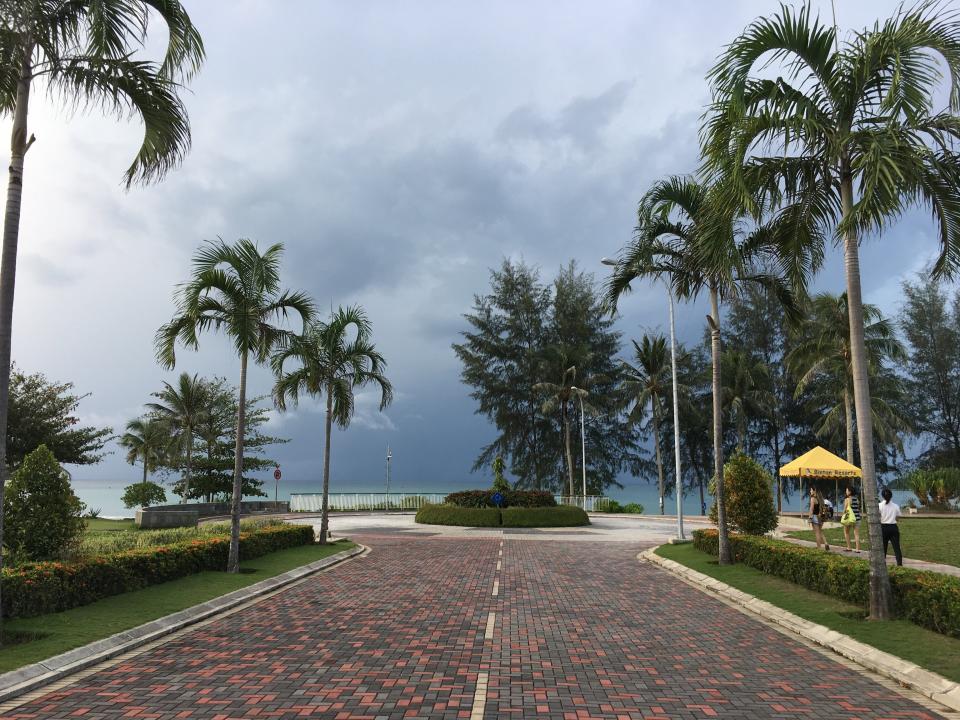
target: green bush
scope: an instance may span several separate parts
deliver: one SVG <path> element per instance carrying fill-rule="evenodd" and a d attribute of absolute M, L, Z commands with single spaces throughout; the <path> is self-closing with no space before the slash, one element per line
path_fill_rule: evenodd
<path fill-rule="evenodd" d="M 24 458 L 23 462 L 13 475 L 6 490 L 3 510 L 5 522 L 4 543 L 14 558 L 30 560 L 47 560 L 61 557 L 77 544 L 85 528 L 85 523 L 82 517 L 84 506 L 72 490 L 68 473 L 61 467 L 50 450 L 43 444 Z"/>
<path fill-rule="evenodd" d="M 751 535 L 763 535 L 777 528 L 778 519 L 772 496 L 772 477 L 761 465 L 747 455 L 737 452 L 724 465 L 724 482 L 726 515 L 728 524 L 733 530 Z M 716 502 L 711 507 L 709 517 L 712 522 L 717 523 Z"/>
<path fill-rule="evenodd" d="M 132 484 L 126 487 L 121 499 L 126 508 L 141 507 L 145 507 L 166 502 L 166 494 L 164 488 L 158 484 L 150 481 L 145 481 Z"/>
<path fill-rule="evenodd" d="M 415 521 L 422 524 L 449 525 L 472 527 L 498 527 L 500 523 L 500 512 L 499 508 L 473 507 L 462 507 L 449 504 L 428 504 L 420 508 L 416 514 Z"/>
<path fill-rule="evenodd" d="M 623 512 L 631 514 L 644 514 L 644 508 L 641 504 L 637 503 L 628 503 L 623 506 Z"/>
<path fill-rule="evenodd" d="M 815 591 L 866 607 L 869 603 L 869 562 L 865 560 L 824 553 L 790 543 L 762 537 L 730 534 L 731 550 L 735 561 L 798 584 Z M 917 624 L 946 635 L 960 638 L 960 578 L 895 566 L 889 570 L 896 612 L 901 616 Z M 718 554 L 718 536 L 716 530 L 698 530 L 692 533 L 695 548 L 712 555 Z"/>
<path fill-rule="evenodd" d="M 589 525 L 590 523 L 587 513 L 579 507 L 564 505 L 554 507 L 524 508 L 506 508 L 501 511 L 501 522 L 504 527 L 567 527 Z"/>
<path fill-rule="evenodd" d="M 3 569 L 3 603 L 2 612 L 5 617 L 28 617 L 61 611 L 93 602 L 102 598 L 142 588 L 206 570 L 223 570 L 226 566 L 229 549 L 229 535 L 217 535 L 172 544 L 100 555 L 69 563 L 59 562 L 32 563 Z M 313 529 L 310 525 L 280 525 L 242 532 L 240 540 L 240 556 L 242 560 L 253 558 L 284 549 L 312 544 L 314 540 Z"/>
<path fill-rule="evenodd" d="M 609 513 L 621 513 L 625 511 L 618 501 L 608 498 L 604 498 L 597 501 L 594 507 L 594 512 Z"/>
<path fill-rule="evenodd" d="M 551 507 L 556 506 L 555 498 L 551 493 L 544 491 L 536 491 L 508 490 L 500 491 L 503 498 L 501 507 Z M 446 496 L 444 504 L 470 508 L 497 507 L 492 498 L 496 490 L 469 490 L 452 493 Z"/>
<path fill-rule="evenodd" d="M 84 535 L 77 549 L 76 557 L 107 554 L 127 550 L 140 549 L 217 536 L 230 536 L 230 522 L 202 524 L 196 527 L 170 528 L 146 530 L 126 530 L 102 532 L 91 532 Z M 261 518 L 241 520 L 241 532 L 249 532 L 269 527 L 281 526 L 285 524 L 282 520 Z"/>

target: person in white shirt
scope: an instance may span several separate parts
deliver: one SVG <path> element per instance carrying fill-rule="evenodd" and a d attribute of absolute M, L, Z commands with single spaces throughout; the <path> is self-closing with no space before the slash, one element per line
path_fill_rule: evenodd
<path fill-rule="evenodd" d="M 883 500 L 879 505 L 882 536 L 884 548 L 884 556 L 886 556 L 888 547 L 892 542 L 897 565 L 903 565 L 900 543 L 900 537 L 897 519 L 901 514 L 899 506 L 892 501 L 892 491 L 888 488 L 884 488 L 881 493 Z"/>

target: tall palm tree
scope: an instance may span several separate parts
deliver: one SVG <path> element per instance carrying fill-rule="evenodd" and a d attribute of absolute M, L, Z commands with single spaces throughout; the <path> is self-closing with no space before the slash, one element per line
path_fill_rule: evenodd
<path fill-rule="evenodd" d="M 6 438 L 17 255 L 26 154 L 35 139 L 28 129 L 28 108 L 33 82 L 37 79 L 68 107 L 99 106 L 121 118 L 135 113 L 142 118 L 146 130 L 139 152 L 125 174 L 126 184 L 155 182 L 179 164 L 191 144 L 188 116 L 179 96 L 180 84 L 190 78 L 201 66 L 205 54 L 201 38 L 179 0 L 112 0 L 108 11 L 100 0 L 18 2 L 3 0 L 0 4 L 0 116 L 12 116 L 11 150 L 0 262 L 0 438 Z M 168 31 L 165 56 L 160 64 L 135 57 L 146 42 L 149 15 L 158 13 Z M 0 505 L 2 509 L 7 472 L 5 441 L 0 443 Z M 0 546 L 3 539 L 3 520 L 0 512 Z"/>
<path fill-rule="evenodd" d="M 645 277 L 666 279 L 678 297 L 693 300 L 704 290 L 708 292 L 711 311 L 707 318 L 711 339 L 713 414 L 714 467 L 719 538 L 719 562 L 724 565 L 732 562 L 726 518 L 723 475 L 720 304 L 723 297 L 736 295 L 744 283 L 757 283 L 773 290 L 794 317 L 797 310 L 787 280 L 799 285 L 808 270 L 819 263 L 820 258 L 803 244 L 789 244 L 782 234 L 786 215 L 795 211 L 787 207 L 766 223 L 747 232 L 740 213 L 728 209 L 728 191 L 724 184 L 704 185 L 689 177 L 674 176 L 655 183 L 640 202 L 634 240 L 621 251 L 607 285 L 607 300 L 612 310 L 634 280 Z M 797 233 L 802 236 L 803 227 L 798 224 Z"/>
<path fill-rule="evenodd" d="M 541 407 L 541 411 L 546 415 L 550 415 L 559 409 L 565 450 L 565 461 L 568 479 L 568 493 L 570 497 L 574 497 L 574 463 L 571 445 L 570 428 L 570 419 L 572 414 L 571 403 L 578 397 L 583 401 L 586 396 L 586 391 L 576 388 L 576 379 L 577 369 L 575 365 L 562 369 L 562 374 L 559 382 L 540 382 L 533 386 L 534 391 L 543 394 L 546 398 Z"/>
<path fill-rule="evenodd" d="M 245 428 L 247 368 L 250 358 L 259 365 L 267 362 L 273 351 L 288 344 L 295 334 L 274 324 L 296 313 L 305 324 L 311 319 L 314 309 L 312 300 L 302 293 L 282 290 L 279 275 L 282 244 L 273 244 L 262 255 L 254 241 L 243 238 L 230 246 L 221 239 L 204 244 L 194 255 L 192 279 L 178 288 L 176 315 L 156 332 L 155 342 L 158 361 L 168 369 L 176 366 L 175 346 L 178 340 L 187 348 L 198 349 L 198 333 L 209 330 L 222 330 L 232 341 L 240 360 L 240 379 L 236 421 L 235 459 L 231 511 L 231 542 L 227 572 L 239 573 L 239 527 Z"/>
<path fill-rule="evenodd" d="M 784 5 L 771 17 L 757 19 L 725 49 L 710 74 L 715 101 L 703 131 L 706 168 L 732 179 L 744 200 L 759 188 L 771 204 L 783 199 L 804 208 L 803 218 L 834 234 L 843 245 L 849 309 L 852 380 L 865 500 L 871 539 L 870 616 L 879 620 L 892 616 L 892 597 L 887 569 L 881 550 L 868 359 L 865 341 L 859 257 L 860 238 L 867 233 L 881 231 L 910 205 L 928 206 L 939 229 L 941 253 L 934 269 L 937 275 L 953 275 L 960 265 L 960 157 L 955 149 L 960 136 L 960 26 L 956 13 L 935 1 L 899 9 L 893 17 L 840 41 L 835 27 L 822 23 L 807 4 L 796 10 Z M 948 108 L 937 109 L 939 86 L 944 78 L 946 69 Z M 771 79 L 771 61 L 780 65 L 781 75 Z"/>
<path fill-rule="evenodd" d="M 143 483 L 147 482 L 149 473 L 154 471 L 166 458 L 171 448 L 171 434 L 169 425 L 160 419 L 147 416 L 132 420 L 127 424 L 125 433 L 120 437 L 119 444 L 127 450 L 126 461 L 132 465 L 139 461 L 143 463 Z"/>
<path fill-rule="evenodd" d="M 671 392 L 671 368 L 668 356 L 666 337 L 659 335 L 652 336 L 645 334 L 639 344 L 633 339 L 634 355 L 634 365 L 622 360 L 624 373 L 623 388 L 629 407 L 628 420 L 632 423 L 638 423 L 645 417 L 648 405 L 650 409 L 656 463 L 658 476 L 659 513 L 664 514 L 664 469 L 661 452 L 660 429 L 663 415 L 662 398 Z"/>
<path fill-rule="evenodd" d="M 722 400 L 736 431 L 738 452 L 745 452 L 746 448 L 748 427 L 750 420 L 766 416 L 773 403 L 773 397 L 769 390 L 769 373 L 765 364 L 742 350 L 738 349 L 724 352 L 722 365 Z"/>
<path fill-rule="evenodd" d="M 331 432 L 333 423 L 344 429 L 349 426 L 354 410 L 354 390 L 371 384 L 379 387 L 381 412 L 393 401 L 393 387 L 385 375 L 386 362 L 371 340 L 372 324 L 361 307 L 339 307 L 328 322 L 315 322 L 305 325 L 303 336 L 295 336 L 272 357 L 272 365 L 276 378 L 273 394 L 277 407 L 285 411 L 288 398 L 296 406 L 300 395 L 305 393 L 314 397 L 326 396 L 324 453 L 320 543 L 326 543 L 329 525 L 329 500 Z M 287 363 L 299 364 L 296 369 L 284 370 Z"/>
<path fill-rule="evenodd" d="M 196 375 L 192 376 L 185 372 L 180 374 L 176 387 L 165 381 L 163 390 L 153 394 L 162 402 L 146 404 L 147 410 L 166 420 L 170 427 L 178 432 L 180 453 L 185 461 L 184 486 L 183 499 L 188 500 L 190 496 L 190 488 L 195 432 L 201 425 L 210 409 L 210 396 L 208 384 Z"/>
<path fill-rule="evenodd" d="M 813 384 L 823 385 L 828 396 L 836 398 L 839 402 L 831 407 L 817 431 L 822 435 L 829 434 L 836 428 L 842 428 L 845 439 L 847 461 L 856 464 L 854 442 L 852 351 L 850 337 L 849 311 L 846 292 L 839 295 L 820 293 L 811 300 L 805 321 L 798 332 L 799 340 L 786 359 L 788 366 L 797 379 L 796 396 L 800 396 Z M 864 304 L 862 310 L 864 321 L 864 341 L 871 378 L 876 378 L 884 364 L 891 362 L 906 362 L 907 352 L 897 337 L 892 323 L 883 317 L 876 306 Z M 897 412 L 880 398 L 874 397 L 872 403 L 874 432 L 880 432 L 886 440 L 893 440 L 897 429 L 904 425 Z"/>

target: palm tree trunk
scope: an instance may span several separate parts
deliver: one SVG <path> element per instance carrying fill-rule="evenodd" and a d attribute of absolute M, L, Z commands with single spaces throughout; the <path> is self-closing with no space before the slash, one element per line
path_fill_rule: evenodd
<path fill-rule="evenodd" d="M 29 145 L 27 138 L 27 123 L 30 87 L 32 76 L 31 59 L 34 45 L 30 42 L 24 46 L 13 118 L 13 127 L 11 137 L 11 152 L 0 264 L 0 548 L 3 542 L 3 506 L 7 475 L 6 436 L 8 413 L 12 334 L 12 321 L 24 170 L 24 158 Z M 0 552 L 0 573 L 3 567 L 3 556 Z"/>
<path fill-rule="evenodd" d="M 563 401 L 561 406 L 565 445 L 565 451 L 568 474 L 568 487 L 569 493 L 568 495 L 571 499 L 574 495 L 573 464 L 570 440 L 569 418 L 568 417 L 566 401 Z"/>
<path fill-rule="evenodd" d="M 853 230 L 849 229 L 844 233 L 844 253 L 849 315 L 852 375 L 861 471 L 870 543 L 869 557 L 870 571 L 870 617 L 879 621 L 892 618 L 892 593 L 883 551 L 877 495 L 877 483 L 874 458 L 872 414 L 864 333 L 864 323 L 859 265 L 858 238 Z M 841 200 L 844 220 L 849 218 L 853 207 L 852 175 L 847 162 L 841 170 Z"/>
<path fill-rule="evenodd" d="M 241 356 L 241 377 L 239 389 L 239 402 L 237 414 L 233 490 L 231 509 L 231 538 L 227 571 L 231 573 L 239 573 L 240 508 L 241 510 L 243 455 L 245 428 L 245 404 L 248 354 L 245 350 Z"/>
<path fill-rule="evenodd" d="M 188 428 L 186 436 L 187 442 L 185 481 L 184 480 L 185 487 L 184 491 L 185 501 L 189 501 L 190 493 L 190 486 L 192 471 L 192 453 L 193 449 L 192 438 L 192 428 Z"/>
<path fill-rule="evenodd" d="M 664 515 L 664 472 L 661 454 L 659 431 L 659 419 L 657 409 L 656 397 L 652 395 L 651 399 L 655 455 L 658 474 L 659 508 L 661 515 Z"/>
<path fill-rule="evenodd" d="M 325 425 L 325 443 L 323 477 L 321 517 L 320 544 L 326 544 L 329 528 L 329 494 L 330 460 L 332 420 L 333 401 L 331 389 L 327 388 L 327 401 Z"/>
<path fill-rule="evenodd" d="M 849 463 L 854 464 L 854 428 L 849 383 L 847 383 L 844 390 L 845 429 L 846 437 L 846 459 Z"/>
<path fill-rule="evenodd" d="M 144 484 L 148 481 L 148 459 L 145 453 L 144 458 L 143 481 Z"/>
<path fill-rule="evenodd" d="M 732 564 L 732 559 L 729 544 L 725 507 L 723 468 L 722 427 L 721 386 L 721 346 L 719 300 L 716 285 L 710 285 L 710 296 L 712 320 L 711 329 L 713 416 L 714 462 L 718 527 L 718 544 L 719 548 L 718 559 L 721 565 Z"/>

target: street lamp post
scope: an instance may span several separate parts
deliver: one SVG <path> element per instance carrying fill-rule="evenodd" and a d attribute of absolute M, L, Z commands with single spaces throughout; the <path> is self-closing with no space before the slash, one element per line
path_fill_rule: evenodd
<path fill-rule="evenodd" d="M 682 482 L 681 473 L 678 389 L 676 358 L 676 348 L 673 292 L 669 284 L 665 279 L 665 285 L 668 293 L 670 333 L 673 407 L 674 423 L 675 471 L 675 488 L 677 504 L 677 536 L 679 540 L 684 540 L 682 504 Z M 617 266 L 617 261 L 605 257 L 601 259 L 601 263 L 608 266 Z"/>
<path fill-rule="evenodd" d="M 389 495 L 390 489 L 390 474 L 392 454 L 388 444 L 386 458 L 386 494 Z M 389 501 L 389 498 L 386 499 Z"/>
<path fill-rule="evenodd" d="M 581 429 L 582 451 L 582 470 L 583 492 L 583 500 L 584 510 L 586 510 L 587 498 L 586 472 L 585 449 L 585 425 L 583 400 L 577 387 L 571 387 L 571 390 L 576 392 L 580 403 L 581 417 Z"/>

